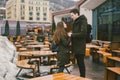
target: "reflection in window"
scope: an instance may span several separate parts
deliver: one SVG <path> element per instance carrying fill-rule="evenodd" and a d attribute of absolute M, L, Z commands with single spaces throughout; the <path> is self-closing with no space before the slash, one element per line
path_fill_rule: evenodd
<path fill-rule="evenodd" d="M 97 27 L 98 31 L 97 29 L 98 39 L 103 40 L 116 40 L 116 37 L 118 40 L 118 37 L 116 36 L 120 34 L 119 30 L 120 32 L 120 16 L 119 18 L 120 14 L 120 7 L 119 9 L 120 5 L 120 0 L 113 0 L 115 1 L 111 0 L 107 0 L 106 2 L 97 8 L 96 7 L 97 13 L 97 22 L 98 20 L 97 24 L 98 28 Z M 119 39 L 120 41 L 120 38 Z"/>

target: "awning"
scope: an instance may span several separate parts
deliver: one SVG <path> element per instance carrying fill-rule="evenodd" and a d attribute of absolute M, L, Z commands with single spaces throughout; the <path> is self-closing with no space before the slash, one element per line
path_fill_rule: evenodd
<path fill-rule="evenodd" d="M 107 0 L 88 0 L 80 6 L 82 7 L 80 8 L 93 9 L 94 9 L 106 1 Z"/>

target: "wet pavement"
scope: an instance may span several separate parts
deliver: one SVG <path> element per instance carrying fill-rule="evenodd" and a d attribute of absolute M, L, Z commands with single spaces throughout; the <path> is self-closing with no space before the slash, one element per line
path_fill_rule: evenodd
<path fill-rule="evenodd" d="M 86 73 L 86 77 L 91 79 L 94 80 L 104 80 L 104 70 L 105 66 L 102 62 L 101 60 L 99 63 L 96 63 L 92 62 L 92 58 L 90 55 L 89 57 L 85 57 Z M 73 69 L 72 70 L 71 74 L 78 75 L 79 77 L 80 74 L 79 73 L 78 66 L 75 64 Z"/>
<path fill-rule="evenodd" d="M 91 56 L 89 57 L 85 57 L 86 72 L 86 78 L 89 78 L 93 80 L 104 80 L 104 69 L 105 67 L 103 63 L 102 62 L 101 60 L 99 63 L 96 63 L 92 62 L 92 57 Z M 42 66 L 44 65 L 40 66 L 40 72 L 42 73 L 41 76 L 44 76 L 49 74 L 50 70 L 50 66 L 46 66 L 48 65 L 44 66 Z M 69 67 L 69 69 L 71 72 L 71 74 L 79 76 L 80 75 L 79 72 L 77 64 L 72 65 L 74 66 Z M 23 79 L 21 80 L 27 80 L 31 78 L 32 77 L 29 77 L 25 75 L 23 76 L 22 74 L 20 77 L 21 79 L 19 80 Z M 34 74 L 30 73 L 31 76 Z M 67 73 L 65 69 L 64 71 L 66 73 Z"/>

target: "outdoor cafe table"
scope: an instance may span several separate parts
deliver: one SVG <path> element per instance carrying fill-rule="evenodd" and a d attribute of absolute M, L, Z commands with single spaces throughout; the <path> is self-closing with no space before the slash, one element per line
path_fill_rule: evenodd
<path fill-rule="evenodd" d="M 95 56 L 97 56 L 97 52 L 101 47 L 102 46 L 98 46 L 91 44 L 86 44 L 86 48 L 90 48 L 90 53 L 92 53 L 92 61 L 94 62 L 98 61 L 98 58 Z"/>
<path fill-rule="evenodd" d="M 118 49 L 114 50 L 112 50 L 112 55 L 115 56 L 120 56 L 120 49 L 116 50 Z"/>
<path fill-rule="evenodd" d="M 20 45 L 20 42 L 14 42 L 15 45 Z"/>
<path fill-rule="evenodd" d="M 41 48 L 50 47 L 47 45 L 43 45 L 40 44 L 36 45 L 28 45 L 25 47 L 35 50 L 35 48 Z"/>
<path fill-rule="evenodd" d="M 14 46 L 18 47 L 22 47 L 22 45 L 20 44 Z"/>
<path fill-rule="evenodd" d="M 35 40 L 24 40 L 27 42 L 33 42 Z"/>
<path fill-rule="evenodd" d="M 29 79 L 30 80 L 93 80 L 91 79 L 85 78 L 78 76 L 69 74 L 61 73 L 57 73 L 55 74 L 49 75 L 35 78 Z"/>
<path fill-rule="evenodd" d="M 34 41 L 32 42 L 28 42 L 24 44 L 28 45 L 43 45 L 43 43 L 42 42 Z"/>
<path fill-rule="evenodd" d="M 98 42 L 99 46 L 101 42 L 101 46 L 103 47 L 105 43 L 106 44 L 110 45 L 112 43 L 110 41 L 106 41 L 98 40 L 93 40 L 91 41 L 95 42 L 93 41 Z"/>
<path fill-rule="evenodd" d="M 19 52 L 18 55 L 18 57 L 19 55 L 21 60 L 21 57 L 26 57 L 24 58 L 29 57 L 33 58 L 31 57 L 39 58 L 43 56 L 53 56 L 57 54 L 56 52 L 48 51 L 22 51 L 24 52 Z"/>
<path fill-rule="evenodd" d="M 41 48 L 41 51 L 49 51 L 51 49 L 49 48 Z"/>
<path fill-rule="evenodd" d="M 48 51 L 22 51 L 24 52 L 19 52 L 18 55 L 21 56 L 29 57 L 30 56 L 36 57 L 47 56 L 58 54 L 56 52 Z"/>
<path fill-rule="evenodd" d="M 19 48 L 21 48 L 23 46 L 20 44 L 19 44 L 15 45 L 15 46 L 18 52 Z"/>
<path fill-rule="evenodd" d="M 99 49 L 101 47 L 96 45 L 90 44 L 86 44 L 86 48 L 92 48 Z"/>

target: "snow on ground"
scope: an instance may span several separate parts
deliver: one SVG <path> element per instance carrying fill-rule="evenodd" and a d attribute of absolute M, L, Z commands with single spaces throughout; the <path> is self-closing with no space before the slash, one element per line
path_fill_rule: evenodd
<path fill-rule="evenodd" d="M 0 80 L 16 80 L 16 78 L 15 78 L 17 71 L 18 73 L 18 68 L 16 67 L 17 57 L 18 52 L 17 54 L 16 49 L 12 42 L 10 42 L 7 38 L 7 37 L 0 36 Z"/>

